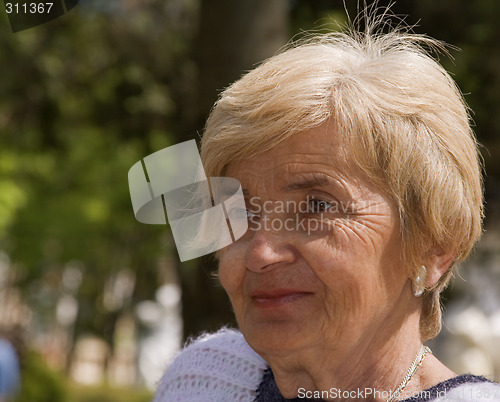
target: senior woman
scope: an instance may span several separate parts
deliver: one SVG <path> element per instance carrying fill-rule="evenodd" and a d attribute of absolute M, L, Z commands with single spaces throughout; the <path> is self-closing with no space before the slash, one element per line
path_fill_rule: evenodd
<path fill-rule="evenodd" d="M 318 36 L 287 49 L 245 75 L 222 93 L 208 120 L 202 142 L 202 161 L 208 176 L 224 176 L 239 179 L 246 198 L 249 229 L 242 238 L 218 252 L 220 281 L 231 301 L 241 332 L 225 329 L 192 342 L 175 359 L 160 382 L 155 401 L 239 401 L 328 400 L 418 401 L 431 400 L 500 400 L 499 386 L 481 377 L 454 374 L 422 344 L 440 332 L 440 293 L 448 283 L 455 264 L 464 259 L 480 236 L 482 215 L 482 181 L 476 141 L 470 128 L 468 113 L 460 92 L 448 74 L 423 48 L 437 46 L 432 39 L 402 32 L 383 34 L 351 32 Z"/>

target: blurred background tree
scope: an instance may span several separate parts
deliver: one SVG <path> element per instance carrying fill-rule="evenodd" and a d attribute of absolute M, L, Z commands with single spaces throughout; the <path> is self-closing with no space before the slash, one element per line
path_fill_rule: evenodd
<path fill-rule="evenodd" d="M 16 316 L 0 313 L 1 325 L 22 325 L 29 343 L 38 348 L 52 365 L 70 371 L 75 339 L 91 333 L 115 348 L 117 324 L 132 316 L 137 340 L 147 331 L 137 319 L 137 305 L 153 298 L 158 289 L 165 284 L 181 284 L 184 337 L 235 322 L 226 297 L 210 273 L 216 270 L 213 259 L 209 257 L 183 264 L 179 262 L 168 227 L 141 225 L 134 218 L 128 191 L 127 170 L 137 161 L 154 151 L 201 135 L 205 119 L 220 90 L 276 51 L 295 35 L 300 36 L 304 30 L 336 29 L 347 20 L 345 8 L 353 19 L 358 7 L 354 0 L 345 7 L 342 0 L 131 0 L 113 1 L 81 0 L 78 6 L 63 17 L 38 27 L 12 34 L 6 14 L 1 19 L 0 32 L 0 244 L 4 267 L 9 267 L 10 276 L 2 282 L 12 287 L 19 308 Z M 496 0 L 469 1 L 465 0 L 420 1 L 398 0 L 391 10 L 412 25 L 417 33 L 425 33 L 459 47 L 450 49 L 453 60 L 444 56 L 440 59 L 460 85 L 472 110 L 486 165 L 487 224 L 493 226 L 498 222 L 500 159 L 500 114 L 495 111 L 500 108 L 500 29 L 495 18 L 500 14 L 500 3 Z M 0 302 L 7 297 L 0 287 Z M 390 2 L 378 1 L 380 7 Z"/>

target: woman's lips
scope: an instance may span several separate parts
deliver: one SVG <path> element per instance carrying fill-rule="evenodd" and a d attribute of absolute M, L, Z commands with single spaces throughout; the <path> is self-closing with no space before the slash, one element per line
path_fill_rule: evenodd
<path fill-rule="evenodd" d="M 304 291 L 300 290 L 290 289 L 273 289 L 275 290 L 263 291 L 256 291 L 251 294 L 251 298 L 256 306 L 264 308 L 278 307 L 288 303 L 290 303 L 303 298 L 312 294 L 311 292 Z"/>

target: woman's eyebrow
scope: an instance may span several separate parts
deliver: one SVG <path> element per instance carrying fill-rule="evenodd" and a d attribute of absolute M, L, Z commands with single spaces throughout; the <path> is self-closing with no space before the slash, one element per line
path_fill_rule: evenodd
<path fill-rule="evenodd" d="M 289 191 L 305 189 L 310 189 L 316 187 L 324 187 L 330 185 L 335 185 L 336 183 L 326 175 L 321 175 L 315 174 L 308 178 L 301 179 L 291 183 L 285 185 L 280 189 L 283 191 Z"/>
<path fill-rule="evenodd" d="M 355 199 L 352 189 L 346 186 L 343 180 L 339 180 L 324 173 L 311 173 L 313 174 L 308 174 L 303 177 L 282 186 L 281 189 L 283 192 L 287 192 L 299 190 L 306 190 L 317 189 L 323 191 L 325 191 L 331 195 L 335 194 L 335 196 L 353 200 Z"/>

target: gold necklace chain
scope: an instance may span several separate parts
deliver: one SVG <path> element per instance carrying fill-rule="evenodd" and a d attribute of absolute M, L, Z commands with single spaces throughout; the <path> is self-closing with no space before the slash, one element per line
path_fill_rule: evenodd
<path fill-rule="evenodd" d="M 419 351 L 415 357 L 406 374 L 403 380 L 400 384 L 395 390 L 391 397 L 385 402 L 391 402 L 395 401 L 403 390 L 407 385 L 419 367 L 422 363 L 427 353 L 433 353 L 427 346 L 422 345 Z"/>

